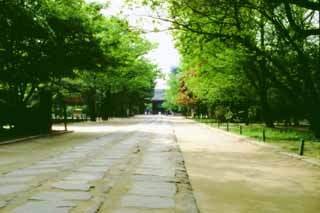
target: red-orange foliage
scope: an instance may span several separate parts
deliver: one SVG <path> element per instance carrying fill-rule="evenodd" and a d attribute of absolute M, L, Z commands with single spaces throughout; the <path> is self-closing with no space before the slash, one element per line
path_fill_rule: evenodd
<path fill-rule="evenodd" d="M 186 79 L 191 77 L 191 78 L 196 76 L 197 75 L 197 71 L 195 69 L 191 69 L 183 75 L 180 80 L 180 86 L 179 93 L 177 97 L 177 104 L 181 106 L 187 107 L 190 106 L 194 106 L 198 101 L 197 97 L 193 95 L 194 94 L 190 91 L 189 91 L 186 83 Z"/>

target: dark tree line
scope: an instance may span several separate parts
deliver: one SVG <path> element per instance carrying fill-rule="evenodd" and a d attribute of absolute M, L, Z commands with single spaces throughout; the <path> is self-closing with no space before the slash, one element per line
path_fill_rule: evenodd
<path fill-rule="evenodd" d="M 0 2 L 0 127 L 11 126 L 15 132 L 47 132 L 51 130 L 51 117 L 53 103 L 64 104 L 64 99 L 68 97 L 70 93 L 83 97 L 93 120 L 97 117 L 107 113 L 110 115 L 119 108 L 131 109 L 131 113 L 139 111 L 145 97 L 151 96 L 154 82 L 157 72 L 156 67 L 143 57 L 153 46 L 142 38 L 139 31 L 129 27 L 127 21 L 114 17 L 105 17 L 101 15 L 102 5 L 86 3 L 82 0 L 5 0 Z M 110 107 L 117 100 L 117 107 Z M 126 97 L 121 95 L 126 92 Z"/>

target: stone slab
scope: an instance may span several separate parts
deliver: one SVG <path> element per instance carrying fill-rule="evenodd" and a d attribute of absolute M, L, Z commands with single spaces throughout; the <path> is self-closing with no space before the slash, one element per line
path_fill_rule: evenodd
<path fill-rule="evenodd" d="M 164 211 L 160 209 L 161 210 L 154 210 L 150 211 L 150 209 L 138 209 L 140 210 L 133 208 L 122 208 L 114 210 L 113 209 L 112 213 L 151 213 L 149 212 L 156 213 L 176 213 L 174 209 L 165 209 Z"/>
<path fill-rule="evenodd" d="M 0 177 L 0 184 L 7 183 L 23 183 L 31 181 L 34 178 L 32 177 Z"/>
<path fill-rule="evenodd" d="M 141 213 L 141 211 L 140 210 L 130 209 L 118 209 L 111 212 L 114 213 Z"/>
<path fill-rule="evenodd" d="M 46 165 L 54 165 L 59 164 L 70 165 L 74 163 L 76 161 L 74 160 L 66 160 L 56 159 L 52 159 L 52 160 L 41 162 L 37 164 Z"/>
<path fill-rule="evenodd" d="M 57 170 L 55 169 L 21 169 L 23 170 L 18 170 L 11 172 L 5 175 L 8 176 L 32 176 L 45 174 L 50 173 L 57 172 Z"/>
<path fill-rule="evenodd" d="M 159 176 L 170 177 L 174 177 L 175 175 L 175 171 L 172 169 L 159 169 L 143 168 L 138 168 L 137 170 L 136 168 L 135 174 L 140 175 L 150 175 Z"/>
<path fill-rule="evenodd" d="M 135 182 L 133 185 L 132 189 L 129 192 L 129 194 L 133 194 L 145 196 L 150 196 L 169 197 L 174 197 L 176 193 L 176 186 L 174 183 L 160 182 L 157 183 L 153 182 Z"/>
<path fill-rule="evenodd" d="M 117 162 L 119 162 L 119 160 L 117 159 L 100 159 L 98 160 L 94 160 L 89 163 L 93 164 L 97 164 L 95 163 L 100 164 L 104 164 L 111 165 Z"/>
<path fill-rule="evenodd" d="M 174 199 L 170 198 L 162 197 L 158 197 L 148 196 L 150 197 L 133 195 L 129 195 L 124 197 L 123 197 L 121 201 L 121 205 L 124 207 L 133 207 L 140 208 L 159 209 L 171 209 L 175 208 L 175 203 Z"/>
<path fill-rule="evenodd" d="M 76 170 L 76 171 L 88 173 L 104 173 L 108 171 L 109 169 L 109 167 L 93 166 L 89 166 L 87 167 L 83 167 Z"/>
<path fill-rule="evenodd" d="M 26 190 L 30 187 L 26 185 L 7 185 L 5 186 L 0 186 L 0 196 L 18 192 Z"/>
<path fill-rule="evenodd" d="M 50 201 L 54 201 L 71 200 L 78 200 L 82 201 L 89 200 L 93 197 L 92 196 L 89 192 L 45 192 L 41 193 L 32 197 L 31 199 L 33 200 Z"/>
<path fill-rule="evenodd" d="M 104 159 L 107 160 L 120 160 L 126 157 L 128 155 L 126 154 L 120 154 L 118 155 L 113 155 L 105 156 Z"/>
<path fill-rule="evenodd" d="M 33 169 L 45 169 L 60 168 L 70 166 L 70 164 L 65 164 L 67 163 L 61 164 L 46 164 L 38 163 L 40 164 L 36 164 L 28 168 Z"/>
<path fill-rule="evenodd" d="M 104 175 L 100 173 L 93 174 L 83 173 L 76 173 L 74 174 L 64 178 L 64 180 L 71 180 L 71 181 L 75 180 L 79 180 L 92 181 L 100 180 L 102 179 Z"/>
<path fill-rule="evenodd" d="M 28 202 L 22 206 L 19 207 L 13 210 L 12 213 L 69 213 L 72 208 L 70 207 L 61 207 L 58 205 L 57 207 L 57 203 L 42 201 L 43 202 L 39 202 L 31 201 L 33 202 Z"/>
<path fill-rule="evenodd" d="M 109 167 L 114 165 L 118 162 L 92 162 L 88 165 L 90 166 L 99 167 Z"/>
<path fill-rule="evenodd" d="M 63 181 L 53 184 L 53 188 L 61 189 L 63 190 L 67 190 L 84 191 L 89 191 L 90 189 L 90 185 L 88 183 L 82 182 Z"/>

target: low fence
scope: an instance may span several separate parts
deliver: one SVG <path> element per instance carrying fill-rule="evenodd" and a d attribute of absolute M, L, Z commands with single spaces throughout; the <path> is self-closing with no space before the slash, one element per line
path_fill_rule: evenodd
<path fill-rule="evenodd" d="M 285 143 L 290 145 L 291 152 L 294 152 L 302 156 L 304 155 L 307 147 L 309 152 L 311 149 L 315 149 L 315 152 L 320 152 L 320 144 L 319 142 L 310 131 L 305 130 L 305 131 L 287 128 L 269 128 L 265 127 L 261 124 L 256 124 L 248 125 L 236 123 L 217 123 L 202 121 L 200 119 L 200 122 L 209 124 L 220 129 L 234 133 L 235 133 L 259 140 L 266 143 L 268 142 L 273 143 Z"/>

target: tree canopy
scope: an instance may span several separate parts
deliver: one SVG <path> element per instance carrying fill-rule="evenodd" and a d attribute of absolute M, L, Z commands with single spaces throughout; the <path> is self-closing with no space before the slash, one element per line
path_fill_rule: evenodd
<path fill-rule="evenodd" d="M 155 46 L 143 38 L 139 30 L 131 28 L 125 19 L 114 17 L 106 17 L 101 14 L 104 5 L 93 3 L 89 4 L 82 0 L 13 0 L 11 1 L 0 1 L 0 116 L 1 125 L 12 125 L 16 131 L 49 131 L 51 127 L 52 104 L 59 103 L 63 107 L 63 99 L 73 94 L 83 97 L 90 110 L 92 119 L 103 114 L 113 114 L 109 111 L 118 111 L 118 109 L 104 106 L 117 102 L 122 114 L 126 111 L 132 113 L 140 111 L 146 98 L 151 97 L 158 70 L 156 66 L 143 56 Z M 27 124 L 33 119 L 35 125 Z"/>
<path fill-rule="evenodd" d="M 269 126 L 273 126 L 274 121 L 289 120 L 308 120 L 314 133 L 320 137 L 320 94 L 319 85 L 320 55 L 319 2 L 315 0 L 300 1 L 292 0 L 238 0 L 234 1 L 220 0 L 183 0 L 179 1 L 171 0 L 139 1 L 150 6 L 155 9 L 166 8 L 169 12 L 169 17 L 156 16 L 155 18 L 171 22 L 176 45 L 183 57 L 180 87 L 187 88 L 192 95 L 196 97 L 198 104 L 192 106 L 193 108 L 204 104 L 209 109 L 222 106 L 231 110 L 236 116 L 240 111 L 244 117 L 249 115 L 243 111 L 256 111 L 256 120 L 262 120 Z"/>

